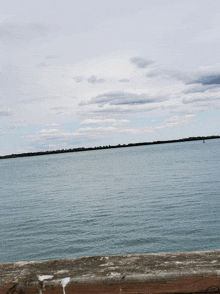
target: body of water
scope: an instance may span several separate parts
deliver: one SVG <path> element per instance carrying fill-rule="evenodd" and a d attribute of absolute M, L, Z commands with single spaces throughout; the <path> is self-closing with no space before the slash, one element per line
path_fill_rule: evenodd
<path fill-rule="evenodd" d="M 84 152 L 59 154 L 0 160 L 0 262 L 5 262 L 52 259 L 112 254 L 172 252 L 179 251 L 194 251 L 219 249 L 220 239 L 220 140 L 207 140 L 205 144 L 200 141 L 100 150 Z"/>

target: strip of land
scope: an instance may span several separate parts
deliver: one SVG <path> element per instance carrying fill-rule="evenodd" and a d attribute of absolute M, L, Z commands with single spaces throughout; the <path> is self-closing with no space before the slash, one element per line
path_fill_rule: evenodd
<path fill-rule="evenodd" d="M 194 137 L 185 138 L 173 140 L 160 141 L 146 142 L 135 143 L 112 145 L 93 147 L 82 147 L 70 149 L 66 149 L 49 151 L 32 152 L 26 153 L 14 154 L 2 156 L 0 156 L 0 159 L 14 158 L 21 157 L 25 157 L 36 156 L 54 154 L 64 153 L 75 152 L 90 151 L 95 150 L 108 149 L 119 148 L 130 147 L 148 145 L 160 144 L 173 143 L 183 142 L 194 141 L 202 140 L 203 141 L 211 139 L 219 139 L 220 137 L 219 135 L 212 135 L 214 136 Z"/>

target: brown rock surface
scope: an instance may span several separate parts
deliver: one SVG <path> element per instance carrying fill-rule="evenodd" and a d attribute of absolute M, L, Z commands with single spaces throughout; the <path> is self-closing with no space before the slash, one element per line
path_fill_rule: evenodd
<path fill-rule="evenodd" d="M 68 294 L 73 293 L 150 293 L 209 293 L 220 293 L 220 250 L 213 251 L 174 253 L 153 254 L 133 255 L 109 256 L 99 256 L 67 259 L 63 260 L 36 261 L 28 262 L 20 262 L 0 264 L 0 294 L 11 293 L 31 293 L 48 294 L 64 293 Z M 204 292 L 209 288 L 208 292 Z"/>

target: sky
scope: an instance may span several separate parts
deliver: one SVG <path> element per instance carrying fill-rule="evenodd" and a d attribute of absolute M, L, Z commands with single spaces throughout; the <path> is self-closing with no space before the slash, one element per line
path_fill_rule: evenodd
<path fill-rule="evenodd" d="M 220 135 L 220 1 L 212 0 L 79 0 L 0 0 L 0 151 L 0 155 L 51 150 L 112 145 L 177 139 L 196 136 Z"/>

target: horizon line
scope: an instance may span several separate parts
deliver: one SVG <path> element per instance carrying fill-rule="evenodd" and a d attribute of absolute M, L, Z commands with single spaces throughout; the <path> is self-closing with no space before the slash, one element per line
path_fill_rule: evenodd
<path fill-rule="evenodd" d="M 105 149 L 121 148 L 126 147 L 132 147 L 146 145 L 164 144 L 169 143 L 176 143 L 181 142 L 192 141 L 214 139 L 219 139 L 220 137 L 219 135 L 213 135 L 211 136 L 201 136 L 184 138 L 180 139 L 168 140 L 159 141 L 147 142 L 130 143 L 126 144 L 110 145 L 101 146 L 89 147 L 80 147 L 68 149 L 60 149 L 48 151 L 43 151 L 29 152 L 14 154 L 0 156 L 0 159 L 14 158 L 21 157 L 25 157 L 36 156 L 54 154 L 65 153 L 76 152 L 89 151 Z"/>

